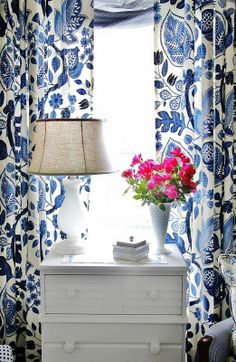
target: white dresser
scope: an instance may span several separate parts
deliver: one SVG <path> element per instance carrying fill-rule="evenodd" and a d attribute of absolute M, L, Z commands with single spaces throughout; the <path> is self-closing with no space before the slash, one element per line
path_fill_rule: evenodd
<path fill-rule="evenodd" d="M 170 245 L 172 253 L 167 256 L 167 264 L 158 264 L 152 260 L 144 260 L 137 263 L 120 262 L 112 260 L 103 262 L 90 261 L 88 256 L 78 263 L 61 263 L 61 257 L 51 250 L 41 265 L 42 305 L 41 314 L 42 330 L 43 362 L 184 362 L 186 316 L 185 311 L 185 292 L 187 267 L 176 245 Z"/>

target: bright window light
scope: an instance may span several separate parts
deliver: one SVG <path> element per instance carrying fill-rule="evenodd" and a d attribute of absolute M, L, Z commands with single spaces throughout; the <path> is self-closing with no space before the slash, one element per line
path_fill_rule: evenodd
<path fill-rule="evenodd" d="M 121 176 L 121 171 L 128 168 L 134 154 L 142 153 L 144 158 L 155 158 L 154 100 L 153 69 L 153 27 L 149 25 L 135 28 L 111 28 L 95 29 L 94 89 L 94 117 L 105 118 L 113 135 L 110 140 L 118 152 L 117 161 L 118 172 L 116 174 L 92 177 L 91 188 L 90 215 L 91 219 L 89 229 L 89 235 L 91 239 L 97 239 L 106 241 L 112 244 L 119 238 L 124 239 L 132 235 L 136 238 L 142 238 L 149 227 L 148 207 L 141 207 L 141 203 L 132 199 L 132 194 L 122 195 L 127 186 L 125 181 Z"/>

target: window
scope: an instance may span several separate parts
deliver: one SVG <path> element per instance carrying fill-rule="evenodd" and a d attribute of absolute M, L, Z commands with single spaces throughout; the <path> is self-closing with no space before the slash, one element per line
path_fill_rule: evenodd
<path fill-rule="evenodd" d="M 122 195 L 127 186 L 126 182 L 121 176 L 121 171 L 129 167 L 130 162 L 134 154 L 142 153 L 144 157 L 155 158 L 155 150 L 154 110 L 153 59 L 153 25 L 139 27 L 127 28 L 109 28 L 95 29 L 95 48 L 94 71 L 95 86 L 94 91 L 94 116 L 106 119 L 113 136 L 110 140 L 118 152 L 117 162 L 118 172 L 111 175 L 93 176 L 91 183 L 90 221 L 89 232 L 91 239 L 99 238 L 110 243 L 116 241 L 118 237 L 122 238 L 142 233 L 148 226 L 147 208 L 141 206 L 139 202 L 132 199 L 132 194 Z"/>

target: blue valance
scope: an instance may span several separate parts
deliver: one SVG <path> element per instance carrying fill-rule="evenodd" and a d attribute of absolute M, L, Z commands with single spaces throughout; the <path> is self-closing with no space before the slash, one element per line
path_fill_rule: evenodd
<path fill-rule="evenodd" d="M 94 22 L 96 27 L 109 27 L 130 26 L 145 25 L 153 23 L 153 0 L 122 0 L 124 1 L 116 0 L 112 0 L 108 2 L 103 0 L 96 0 L 94 4 L 95 7 L 94 12 Z"/>

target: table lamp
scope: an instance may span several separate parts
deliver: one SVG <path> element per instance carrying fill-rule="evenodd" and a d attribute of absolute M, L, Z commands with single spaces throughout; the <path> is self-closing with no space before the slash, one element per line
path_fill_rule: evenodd
<path fill-rule="evenodd" d="M 65 189 L 65 198 L 58 214 L 58 225 L 61 230 L 67 234 L 67 238 L 59 241 L 55 243 L 55 250 L 61 254 L 84 254 L 85 242 L 81 235 L 86 226 L 86 215 L 87 211 L 80 196 L 81 180 L 75 177 L 81 175 L 97 175 L 115 172 L 114 168 L 108 153 L 104 131 L 104 127 L 106 122 L 100 119 L 42 119 L 37 121 L 37 128 L 32 140 L 32 159 L 28 171 L 29 174 L 37 175 L 64 176 L 69 176 L 69 178 L 65 178 L 63 182 Z"/>

